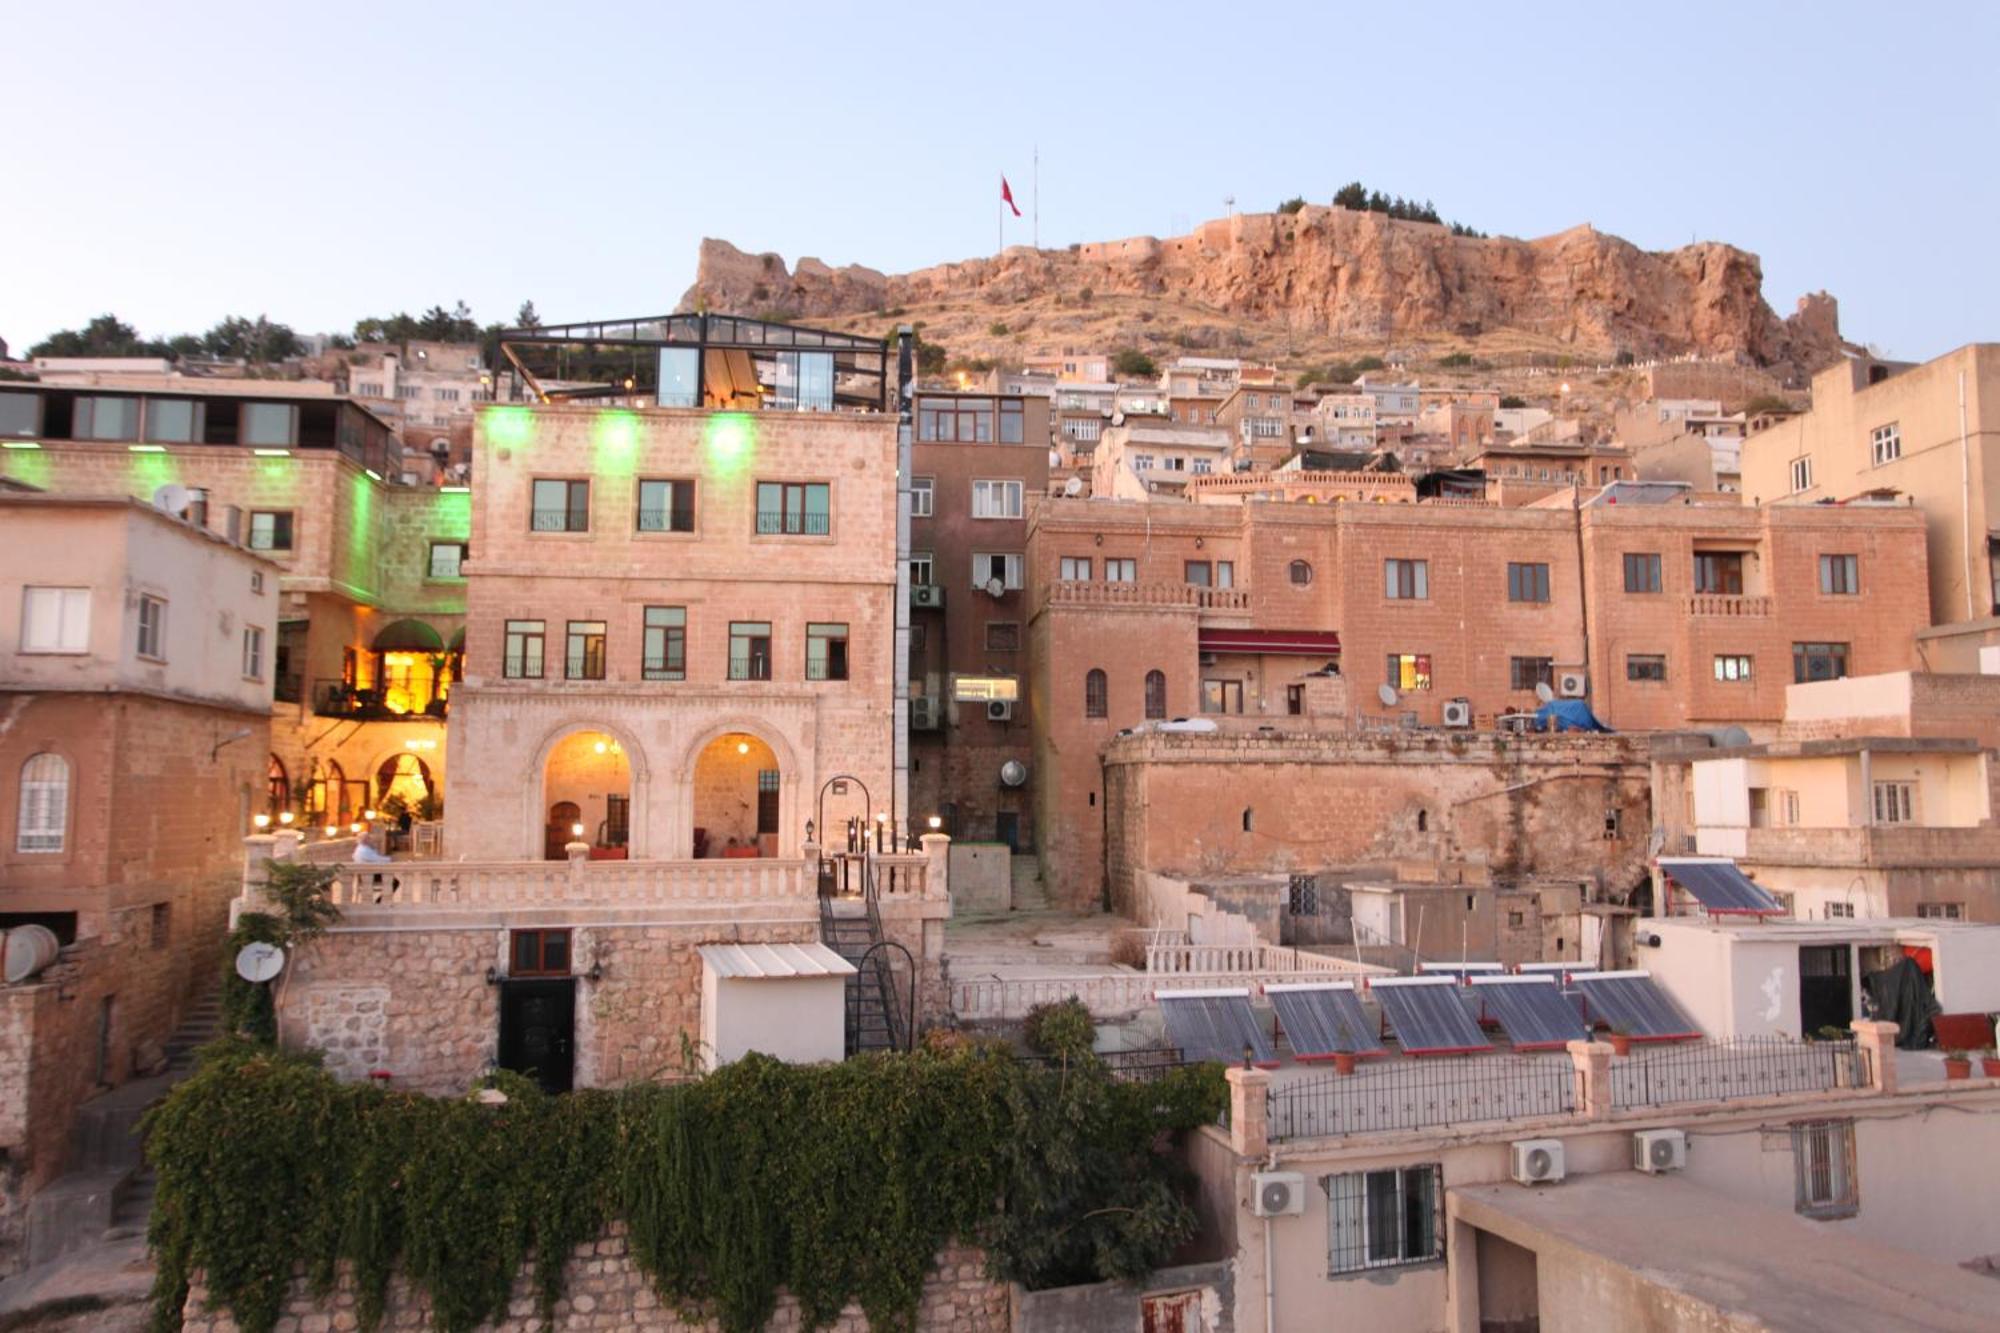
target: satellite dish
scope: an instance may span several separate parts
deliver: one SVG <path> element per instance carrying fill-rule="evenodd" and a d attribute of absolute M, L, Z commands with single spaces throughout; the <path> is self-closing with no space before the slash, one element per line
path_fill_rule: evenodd
<path fill-rule="evenodd" d="M 245 980 L 254 983 L 266 982 L 276 977 L 284 965 L 285 953 L 281 947 L 267 942 L 253 942 L 243 947 L 236 957 L 235 968 L 238 975 Z"/>
<path fill-rule="evenodd" d="M 984 591 L 993 598 L 998 599 L 1002 596 L 1005 590 L 1004 582 L 998 577 L 988 579 L 983 586 Z"/>
<path fill-rule="evenodd" d="M 1065 496 L 1073 497 L 1080 496 L 1085 486 L 1081 477 L 1073 476 L 1064 483 L 1063 492 Z"/>
<path fill-rule="evenodd" d="M 1545 704 L 1551 701 L 1555 694 L 1547 682 L 1538 682 L 1535 687 L 1535 693 L 1538 700 Z"/>
<path fill-rule="evenodd" d="M 1378 687 L 1378 697 L 1384 707 L 1394 707 L 1399 701 L 1399 695 L 1394 687 L 1384 683 Z"/>
<path fill-rule="evenodd" d="M 193 498 L 192 493 L 186 488 L 177 484 L 170 483 L 157 487 L 152 497 L 153 506 L 177 517 L 184 516 L 191 505 Z"/>
<path fill-rule="evenodd" d="M 1751 738 L 1748 732 L 1740 726 L 1731 725 L 1709 732 L 1712 744 L 1715 748 L 1734 748 L 1751 744 Z"/>
<path fill-rule="evenodd" d="M 1004 787 L 1017 788 L 1025 784 L 1028 774 L 1027 766 L 1019 760 L 1010 759 L 1004 762 L 1000 769 L 1000 781 Z"/>

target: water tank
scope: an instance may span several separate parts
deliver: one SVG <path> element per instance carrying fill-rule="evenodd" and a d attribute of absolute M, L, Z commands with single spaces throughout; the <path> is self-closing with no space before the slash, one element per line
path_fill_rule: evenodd
<path fill-rule="evenodd" d="M 0 965 L 0 973 L 8 984 L 23 982 L 33 977 L 55 961 L 60 947 L 56 935 L 44 926 L 30 924 L 6 931 L 4 942 L 4 963 Z"/>

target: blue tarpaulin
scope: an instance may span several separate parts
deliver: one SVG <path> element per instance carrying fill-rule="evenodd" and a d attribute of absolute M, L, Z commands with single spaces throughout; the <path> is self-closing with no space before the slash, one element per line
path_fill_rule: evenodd
<path fill-rule="evenodd" d="M 1540 705 L 1535 714 L 1535 730 L 1540 731 L 1561 731 L 1610 732 L 1610 728 L 1595 717 L 1587 702 L 1581 699 L 1554 699 Z"/>

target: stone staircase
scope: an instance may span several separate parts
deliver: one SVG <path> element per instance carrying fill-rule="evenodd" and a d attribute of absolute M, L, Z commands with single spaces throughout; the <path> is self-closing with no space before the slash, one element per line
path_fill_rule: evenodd
<path fill-rule="evenodd" d="M 1049 910 L 1045 886 L 1041 877 L 1038 858 L 1031 853 L 1011 856 L 1011 908 L 1017 912 L 1036 912 Z"/>

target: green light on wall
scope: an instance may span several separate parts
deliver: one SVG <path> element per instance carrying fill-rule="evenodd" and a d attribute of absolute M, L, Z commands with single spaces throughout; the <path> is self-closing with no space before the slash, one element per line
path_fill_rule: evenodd
<path fill-rule="evenodd" d="M 0 449 L 31 451 L 40 450 L 41 446 L 39 442 L 22 440 L 0 441 Z"/>
<path fill-rule="evenodd" d="M 711 468 L 720 477 L 731 477 L 749 463 L 755 442 L 755 421 L 746 413 L 730 412 L 712 415 L 705 431 L 705 440 Z"/>
<path fill-rule="evenodd" d="M 4 456 L 4 462 L 0 462 L 0 476 L 10 477 L 43 490 L 50 489 L 53 468 L 50 457 L 39 450 L 32 452 L 13 452 Z"/>
<path fill-rule="evenodd" d="M 487 409 L 482 418 L 487 439 L 495 445 L 510 448 L 526 447 L 531 441 L 534 426 L 532 413 L 527 408 L 518 406 L 500 406 Z"/>
<path fill-rule="evenodd" d="M 633 469 L 638 449 L 640 423 L 638 415 L 629 411 L 615 410 L 601 413 L 594 426 L 595 470 L 602 475 L 629 475 Z"/>
<path fill-rule="evenodd" d="M 176 462 L 162 450 L 158 452 L 148 451 L 131 453 L 128 474 L 131 494 L 143 499 L 150 499 L 159 487 L 178 481 Z"/>
<path fill-rule="evenodd" d="M 346 583 L 373 594 L 375 565 L 372 555 L 372 537 L 375 530 L 372 511 L 375 499 L 375 485 L 363 476 L 351 476 L 351 507 L 348 519 L 347 568 L 344 572 Z"/>

